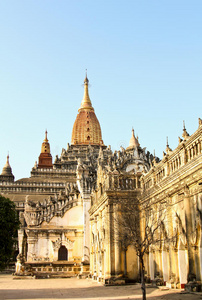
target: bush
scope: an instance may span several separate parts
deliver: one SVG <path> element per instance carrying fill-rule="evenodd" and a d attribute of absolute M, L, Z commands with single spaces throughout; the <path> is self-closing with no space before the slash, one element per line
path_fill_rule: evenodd
<path fill-rule="evenodd" d="M 0 271 L 4 270 L 7 266 L 11 260 L 14 252 L 14 246 L 16 242 L 17 236 L 17 231 L 19 227 L 20 224 L 17 212 L 15 206 L 15 205 L 11 200 L 0 195 Z"/>

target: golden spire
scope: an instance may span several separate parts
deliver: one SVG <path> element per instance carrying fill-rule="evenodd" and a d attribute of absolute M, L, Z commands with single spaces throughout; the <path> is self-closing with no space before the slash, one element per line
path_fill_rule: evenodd
<path fill-rule="evenodd" d="M 100 125 L 98 120 L 95 114 L 94 109 L 91 102 L 88 91 L 88 85 L 89 81 L 87 77 L 87 72 L 86 75 L 84 82 L 84 95 L 75 121 L 73 126 L 71 144 L 74 145 L 98 145 L 103 145 L 102 136 Z"/>
<path fill-rule="evenodd" d="M 79 109 L 79 111 L 84 110 L 82 109 L 86 109 L 94 111 L 89 95 L 88 88 L 89 81 L 87 77 L 87 69 L 86 71 L 86 76 L 84 80 L 84 94 L 83 99 L 81 103 L 81 105 Z"/>
<path fill-rule="evenodd" d="M 45 138 L 42 144 L 41 149 L 41 153 L 50 153 L 50 144 L 48 142 L 47 133 L 47 129 L 45 132 Z"/>
<path fill-rule="evenodd" d="M 46 129 L 45 133 L 45 137 L 44 142 L 48 142 L 47 133 L 48 133 Z"/>

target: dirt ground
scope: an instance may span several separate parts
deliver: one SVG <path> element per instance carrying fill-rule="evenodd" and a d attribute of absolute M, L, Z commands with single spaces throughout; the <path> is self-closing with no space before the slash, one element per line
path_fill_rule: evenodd
<path fill-rule="evenodd" d="M 67 278 L 69 279 L 23 279 L 13 280 L 12 275 L 0 274 L 0 300 L 9 300 L 19 299 L 28 300 L 45 300 L 54 299 L 59 300 L 63 299 L 74 300 L 86 299 L 91 300 L 113 300 L 140 299 L 142 298 L 141 289 L 139 284 L 124 286 L 108 286 L 106 287 L 94 281 L 87 279 Z M 163 287 L 159 288 L 149 287 L 148 285 L 147 290 L 147 299 L 158 300 L 198 300 L 202 300 L 202 293 L 186 293 L 182 290 L 170 290 Z"/>

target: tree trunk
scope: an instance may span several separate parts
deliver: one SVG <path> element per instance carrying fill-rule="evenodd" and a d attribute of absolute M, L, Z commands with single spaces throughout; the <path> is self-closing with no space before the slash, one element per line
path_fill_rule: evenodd
<path fill-rule="evenodd" d="M 142 255 L 138 258 L 140 258 L 140 262 L 141 276 L 141 282 L 142 298 L 144 300 L 146 300 L 146 293 L 145 278 L 145 268 L 143 259 L 143 255 Z"/>

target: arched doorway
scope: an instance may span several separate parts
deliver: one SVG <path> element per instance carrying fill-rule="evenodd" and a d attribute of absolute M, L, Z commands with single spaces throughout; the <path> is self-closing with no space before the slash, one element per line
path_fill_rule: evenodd
<path fill-rule="evenodd" d="M 68 251 L 66 247 L 62 245 L 59 249 L 58 252 L 58 260 L 60 261 L 64 260 L 68 260 Z"/>

